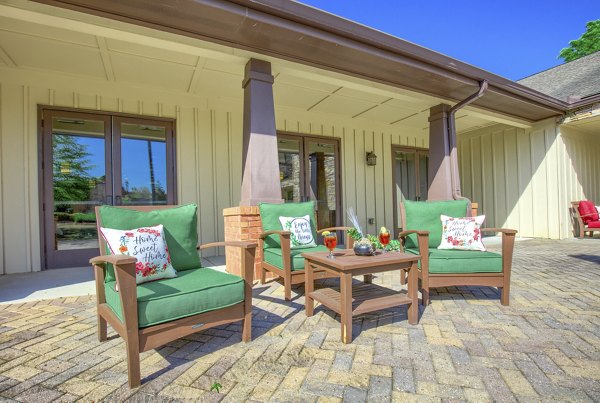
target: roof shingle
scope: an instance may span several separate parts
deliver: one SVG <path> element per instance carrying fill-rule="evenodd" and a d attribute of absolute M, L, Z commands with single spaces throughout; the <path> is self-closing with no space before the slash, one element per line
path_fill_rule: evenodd
<path fill-rule="evenodd" d="M 582 99 L 586 97 L 600 93 L 600 51 L 594 53 L 541 72 L 517 81 L 521 84 L 558 99 L 573 103 L 576 99 L 569 100 L 568 97 L 578 97 Z"/>

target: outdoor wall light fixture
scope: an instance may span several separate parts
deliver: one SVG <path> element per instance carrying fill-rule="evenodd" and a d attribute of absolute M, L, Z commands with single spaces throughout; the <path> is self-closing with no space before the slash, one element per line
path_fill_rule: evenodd
<path fill-rule="evenodd" d="M 367 152 L 366 157 L 367 165 L 370 166 L 375 166 L 377 161 L 377 157 L 375 153 L 372 150 L 371 152 Z"/>

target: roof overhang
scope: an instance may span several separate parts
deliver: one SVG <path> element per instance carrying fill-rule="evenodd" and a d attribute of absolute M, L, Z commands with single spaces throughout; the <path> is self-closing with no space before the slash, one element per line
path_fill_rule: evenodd
<path fill-rule="evenodd" d="M 480 81 L 488 80 L 489 88 L 486 95 L 472 104 L 480 108 L 530 121 L 535 121 L 566 113 L 570 105 L 509 80 L 411 43 L 303 4 L 287 0 L 160 0 L 150 2 L 143 0 L 35 0 L 34 1 L 201 39 L 313 66 L 439 97 L 459 101 L 478 90 Z"/>

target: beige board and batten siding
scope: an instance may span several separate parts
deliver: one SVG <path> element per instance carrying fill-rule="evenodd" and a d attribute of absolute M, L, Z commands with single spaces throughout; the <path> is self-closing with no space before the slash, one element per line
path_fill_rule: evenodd
<path fill-rule="evenodd" d="M 561 141 L 559 151 L 559 155 L 561 167 L 561 180 L 564 185 L 564 189 L 562 203 L 569 207 L 571 201 L 585 200 L 585 199 L 594 201 L 596 205 L 600 205 L 600 157 L 600 131 L 594 134 L 582 132 L 575 127 L 571 127 L 567 124 L 558 126 Z M 572 236 L 572 226 L 570 220 L 564 229 L 566 236 Z"/>
<path fill-rule="evenodd" d="M 48 73 L 0 68 L 0 194 L 0 274 L 38 271 L 42 269 L 40 231 L 38 164 L 38 105 L 43 105 L 176 118 L 176 154 L 178 203 L 195 203 L 199 205 L 199 236 L 202 243 L 224 239 L 222 209 L 239 204 L 242 169 L 242 101 L 226 101 L 118 83 L 93 80 Z M 276 107 L 277 129 L 282 131 L 341 138 L 342 208 L 354 207 L 366 231 L 374 233 L 380 225 L 391 226 L 393 222 L 391 145 L 427 147 L 428 133 L 399 125 L 381 124 L 360 119 L 342 118 L 332 114 L 309 112 L 287 107 Z M 378 157 L 377 166 L 366 166 L 365 156 L 367 151 L 374 151 Z M 367 218 L 375 218 L 375 224 L 367 225 Z"/>
<path fill-rule="evenodd" d="M 0 274 L 5 274 L 38 271 L 42 268 L 41 255 L 38 174 L 38 105 L 50 105 L 63 107 L 120 112 L 139 115 L 176 118 L 176 150 L 178 203 L 195 203 L 199 205 L 199 236 L 201 242 L 212 242 L 223 238 L 222 210 L 238 203 L 240 196 L 242 131 L 241 112 L 241 104 L 211 107 L 206 99 L 143 89 L 112 83 L 11 70 L 3 70 L 0 76 L 0 196 Z"/>
<path fill-rule="evenodd" d="M 530 130 L 498 124 L 458 135 L 458 151 L 463 195 L 479 203 L 479 212 L 486 215 L 486 226 L 513 228 L 519 230 L 519 236 L 558 239 L 572 236 L 568 209 L 571 201 L 586 198 L 600 200 L 598 185 L 599 174 L 598 161 L 593 158 L 600 150 L 600 139 L 578 133 L 563 126 L 557 127 L 554 118 L 535 123 Z"/>

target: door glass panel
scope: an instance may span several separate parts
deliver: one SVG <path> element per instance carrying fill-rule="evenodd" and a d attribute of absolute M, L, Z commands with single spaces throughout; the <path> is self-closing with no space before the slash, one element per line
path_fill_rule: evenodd
<path fill-rule="evenodd" d="M 130 123 L 121 123 L 121 181 L 122 185 L 121 194 L 121 205 L 162 205 L 167 204 L 167 173 L 166 128 L 162 126 Z"/>
<path fill-rule="evenodd" d="M 337 217 L 336 181 L 337 179 L 335 145 L 330 143 L 323 143 L 311 140 L 308 144 L 308 167 L 310 186 L 310 198 L 316 201 L 317 215 L 317 222 L 318 228 L 332 227 L 336 225 Z"/>
<path fill-rule="evenodd" d="M 426 201 L 428 197 L 428 155 L 419 153 L 418 155 L 419 161 L 419 200 Z"/>
<path fill-rule="evenodd" d="M 105 199 L 106 172 L 105 161 L 105 127 L 103 121 L 54 117 L 52 121 L 52 174 L 54 234 L 54 250 L 64 250 L 97 248 L 98 242 L 95 219 L 94 206 L 103 204 Z"/>
<path fill-rule="evenodd" d="M 282 197 L 285 202 L 298 202 L 302 201 L 301 186 L 301 170 L 300 147 L 300 141 L 291 139 L 278 139 L 278 152 L 280 176 Z"/>

